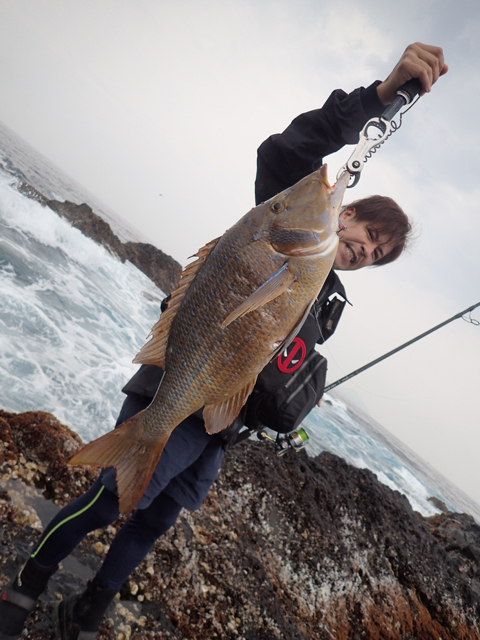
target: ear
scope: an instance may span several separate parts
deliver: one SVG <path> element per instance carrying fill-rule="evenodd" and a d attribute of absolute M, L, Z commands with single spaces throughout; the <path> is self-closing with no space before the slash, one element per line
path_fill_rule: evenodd
<path fill-rule="evenodd" d="M 355 212 L 356 214 L 355 208 L 351 207 L 345 209 L 339 216 L 341 220 L 345 223 L 355 217 Z"/>

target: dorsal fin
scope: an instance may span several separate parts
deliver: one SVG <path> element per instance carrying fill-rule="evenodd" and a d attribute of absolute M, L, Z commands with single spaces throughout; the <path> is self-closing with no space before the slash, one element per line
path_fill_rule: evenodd
<path fill-rule="evenodd" d="M 205 428 L 209 434 L 214 434 L 220 432 L 231 424 L 238 415 L 240 411 L 254 387 L 257 376 L 252 379 L 239 391 L 235 395 L 224 401 L 213 405 L 206 405 L 203 410 L 203 418 L 205 422 Z"/>
<path fill-rule="evenodd" d="M 165 357 L 168 339 L 172 323 L 188 289 L 208 256 L 216 245 L 220 238 L 216 238 L 203 247 L 195 254 L 198 259 L 186 266 L 181 275 L 179 283 L 177 287 L 172 293 L 166 310 L 161 314 L 160 318 L 152 328 L 150 334 L 151 338 L 142 348 L 133 360 L 133 363 L 140 364 L 152 364 L 164 368 L 165 366 Z"/>

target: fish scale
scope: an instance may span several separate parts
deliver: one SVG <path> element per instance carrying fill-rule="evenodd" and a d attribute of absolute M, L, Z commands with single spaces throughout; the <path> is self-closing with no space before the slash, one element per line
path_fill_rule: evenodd
<path fill-rule="evenodd" d="M 142 496 L 170 434 L 181 421 L 202 407 L 207 431 L 214 434 L 231 424 L 250 394 L 260 371 L 293 338 L 331 269 L 338 244 L 337 232 L 339 206 L 348 180 L 342 178 L 333 189 L 329 186 L 325 165 L 292 187 L 248 212 L 219 239 L 208 244 L 197 253 L 197 260 L 186 267 L 180 281 L 159 321 L 152 329 L 152 336 L 133 362 L 159 365 L 166 372 L 151 405 L 112 432 L 90 443 L 71 460 L 70 464 L 94 464 L 100 466 L 116 466 L 121 514 L 130 511 Z"/>

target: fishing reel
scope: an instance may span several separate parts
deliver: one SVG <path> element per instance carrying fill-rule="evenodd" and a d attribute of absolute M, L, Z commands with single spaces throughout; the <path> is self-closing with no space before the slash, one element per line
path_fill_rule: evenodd
<path fill-rule="evenodd" d="M 293 432 L 286 434 L 278 434 L 276 438 L 272 438 L 265 430 L 259 431 L 257 434 L 258 439 L 262 441 L 270 441 L 274 443 L 277 456 L 281 457 L 289 450 L 299 451 L 305 447 L 309 439 L 309 435 L 303 427 L 300 427 Z"/>

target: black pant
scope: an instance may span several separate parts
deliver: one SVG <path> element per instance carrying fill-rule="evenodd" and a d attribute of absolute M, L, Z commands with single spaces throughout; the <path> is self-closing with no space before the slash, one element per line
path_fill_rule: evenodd
<path fill-rule="evenodd" d="M 176 521 L 183 506 L 162 491 L 146 509 L 137 509 L 116 535 L 98 574 L 102 586 L 118 590 L 130 574 L 146 556 L 159 536 L 166 532 Z M 70 503 L 59 512 L 46 528 L 38 545 L 32 554 L 40 565 L 52 568 L 68 555 L 90 531 L 108 526 L 119 517 L 118 496 L 105 488 L 99 477 L 86 493 Z M 150 404 L 151 399 L 135 395 L 127 396 L 119 416 L 117 426 Z"/>

